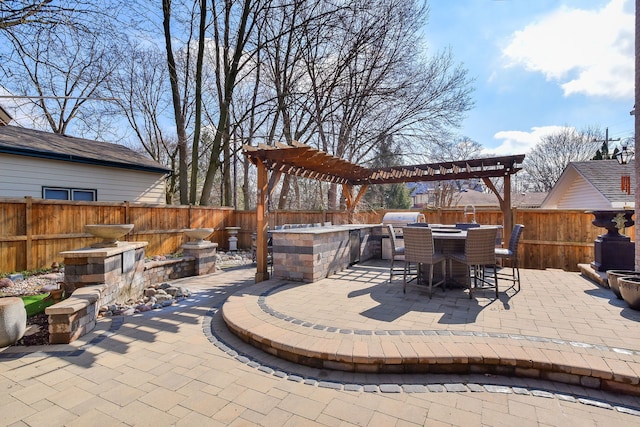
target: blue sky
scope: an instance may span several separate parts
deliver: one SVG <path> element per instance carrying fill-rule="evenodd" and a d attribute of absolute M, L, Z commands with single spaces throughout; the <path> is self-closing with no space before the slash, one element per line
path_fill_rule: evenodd
<path fill-rule="evenodd" d="M 526 153 L 545 134 L 564 126 L 582 129 L 591 125 L 609 129 L 609 137 L 624 139 L 633 136 L 634 118 L 629 113 L 634 105 L 634 0 L 430 0 L 429 22 L 424 29 L 428 50 L 451 49 L 455 59 L 467 68 L 471 77 L 475 78 L 473 96 L 476 105 L 468 114 L 459 133 L 481 143 L 488 153 L 500 155 Z"/>

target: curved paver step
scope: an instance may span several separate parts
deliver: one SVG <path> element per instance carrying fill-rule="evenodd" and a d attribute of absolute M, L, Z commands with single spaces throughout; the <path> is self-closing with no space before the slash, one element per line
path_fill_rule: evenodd
<path fill-rule="evenodd" d="M 413 298 L 422 298 L 420 291 L 412 297 L 395 296 L 395 307 L 387 306 L 390 310 L 399 309 L 405 314 L 392 321 L 382 323 L 373 317 L 363 315 L 375 301 L 380 304 L 381 296 L 373 296 L 364 303 L 355 303 L 352 299 L 368 294 L 362 290 L 375 286 L 375 276 L 359 283 L 347 271 L 342 279 L 339 275 L 311 284 L 266 281 L 230 297 L 221 309 L 228 328 L 245 341 L 269 353 L 290 361 L 319 368 L 374 373 L 383 372 L 486 373 L 544 379 L 636 395 L 640 395 L 640 352 L 620 345 L 610 345 L 600 342 L 588 342 L 589 330 L 581 337 L 573 333 L 551 337 L 493 330 L 495 313 L 477 317 L 476 322 L 467 322 L 462 329 L 453 324 L 440 327 L 429 317 L 438 316 L 424 307 L 446 304 L 456 291 L 449 290 L 436 301 L 424 301 L 423 311 L 402 310 L 402 304 L 415 308 Z M 520 303 L 514 310 L 529 311 L 531 307 Z M 386 294 L 392 294 L 398 290 L 387 283 Z M 512 296 L 513 306 L 523 294 Z M 530 327 L 522 317 L 520 328 Z M 458 310 L 468 309 L 459 305 Z M 468 299 L 460 289 L 461 296 Z"/>

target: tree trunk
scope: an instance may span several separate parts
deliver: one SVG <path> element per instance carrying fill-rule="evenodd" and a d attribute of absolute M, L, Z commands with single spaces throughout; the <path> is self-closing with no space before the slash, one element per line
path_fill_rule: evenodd
<path fill-rule="evenodd" d="M 231 180 L 232 172 L 232 163 L 231 159 L 233 150 L 231 146 L 230 135 L 226 133 L 224 137 L 223 150 L 223 169 L 222 190 L 223 206 L 233 206 L 232 195 L 232 178 Z"/>
<path fill-rule="evenodd" d="M 167 56 L 167 62 L 171 85 L 171 89 L 175 120 L 178 139 L 179 176 L 180 204 L 188 204 L 188 190 L 187 139 L 185 119 L 181 109 L 182 99 L 181 101 L 176 65 L 171 43 L 171 28 L 170 24 L 171 14 L 171 0 L 162 0 L 164 17 L 163 22 L 165 45 Z"/>
<path fill-rule="evenodd" d="M 200 13 L 200 18 L 196 70 L 195 93 L 195 115 L 194 132 L 192 146 L 191 177 L 190 186 L 189 203 L 195 204 L 197 199 L 197 187 L 199 171 L 199 146 L 201 130 L 202 108 L 202 75 L 204 56 L 206 20 L 207 13 L 206 0 L 200 0 L 201 4 Z"/>

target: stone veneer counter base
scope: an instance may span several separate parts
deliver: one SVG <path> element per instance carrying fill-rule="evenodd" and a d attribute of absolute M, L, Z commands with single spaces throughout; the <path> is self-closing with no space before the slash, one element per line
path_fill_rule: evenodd
<path fill-rule="evenodd" d="M 292 281 L 313 282 L 322 279 L 343 270 L 353 263 L 374 258 L 380 258 L 381 250 L 381 224 L 355 224 L 351 225 L 339 225 L 272 230 L 272 239 L 273 277 Z"/>

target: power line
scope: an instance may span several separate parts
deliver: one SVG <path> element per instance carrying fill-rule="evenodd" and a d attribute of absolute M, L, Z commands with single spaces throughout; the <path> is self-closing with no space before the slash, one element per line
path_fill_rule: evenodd
<path fill-rule="evenodd" d="M 117 101 L 121 99 L 118 98 L 105 98 L 97 97 L 99 98 L 84 97 L 62 96 L 30 96 L 8 95 L 0 95 L 0 98 L 19 99 L 68 99 L 91 100 Z"/>

